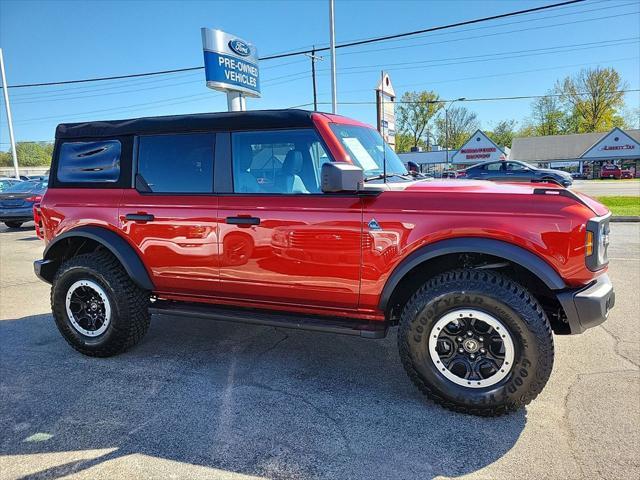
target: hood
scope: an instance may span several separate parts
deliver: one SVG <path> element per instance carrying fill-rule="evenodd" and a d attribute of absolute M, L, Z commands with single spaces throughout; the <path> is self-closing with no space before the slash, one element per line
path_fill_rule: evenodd
<path fill-rule="evenodd" d="M 540 188 L 542 184 L 536 183 L 516 182 L 512 183 L 502 182 L 495 182 L 484 180 L 476 180 L 454 179 L 448 180 L 445 179 L 441 180 L 423 180 L 406 184 L 395 184 L 394 187 L 400 187 L 405 186 L 405 188 L 391 188 L 412 191 L 421 191 L 438 193 L 441 192 L 479 193 L 492 194 L 533 194 L 536 188 Z M 563 190 L 565 189 L 558 185 L 545 183 L 544 188 Z"/>
<path fill-rule="evenodd" d="M 496 195 L 533 195 L 538 188 L 547 191 L 556 191 L 563 196 L 571 198 L 578 202 L 583 204 L 593 211 L 595 215 L 600 216 L 607 214 L 609 210 L 591 197 L 565 188 L 559 185 L 548 183 L 530 183 L 522 182 L 514 183 L 496 182 L 480 180 L 451 179 L 453 180 L 421 180 L 416 182 L 387 184 L 390 190 L 403 190 L 415 192 L 446 193 L 458 192 L 463 193 L 476 193 Z"/>

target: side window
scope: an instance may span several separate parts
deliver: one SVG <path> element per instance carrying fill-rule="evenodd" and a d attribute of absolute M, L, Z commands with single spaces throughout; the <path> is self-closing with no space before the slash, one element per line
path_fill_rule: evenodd
<path fill-rule="evenodd" d="M 523 171 L 527 170 L 527 168 L 521 164 L 512 162 L 508 162 L 506 165 L 506 169 L 509 171 Z"/>
<path fill-rule="evenodd" d="M 214 134 L 176 134 L 174 135 L 162 135 L 140 136 L 138 143 L 138 164 L 137 173 L 142 176 L 152 192 L 165 193 L 211 193 L 213 189 L 213 162 Z"/>
<path fill-rule="evenodd" d="M 502 163 L 500 162 L 495 162 L 497 163 L 492 163 L 488 164 L 485 166 L 485 170 L 492 171 L 497 171 L 501 170 L 502 166 Z"/>
<path fill-rule="evenodd" d="M 57 172 L 57 178 L 59 182 L 74 183 L 103 182 L 114 183 L 118 181 L 120 176 L 121 144 L 119 140 L 102 140 L 100 141 L 66 142 L 61 144 Z"/>
<path fill-rule="evenodd" d="M 233 177 L 234 191 L 240 193 L 303 194 L 320 192 L 320 173 L 322 164 L 331 160 L 322 145 L 316 132 L 308 128 L 298 130 L 277 130 L 271 131 L 237 132 L 232 134 Z"/>

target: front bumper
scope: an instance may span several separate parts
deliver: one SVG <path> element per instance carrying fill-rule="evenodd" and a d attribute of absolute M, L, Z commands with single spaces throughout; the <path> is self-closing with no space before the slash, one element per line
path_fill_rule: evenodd
<path fill-rule="evenodd" d="M 34 261 L 34 272 L 37 277 L 43 281 L 47 283 L 52 283 L 53 276 L 55 272 L 56 267 L 56 263 L 52 260 L 43 259 Z"/>
<path fill-rule="evenodd" d="M 604 322 L 615 303 L 615 294 L 612 283 L 610 281 L 608 275 L 604 274 L 587 286 L 580 289 L 564 291 L 558 294 L 558 299 L 564 310 L 570 327 L 570 334 L 576 334 L 583 333 L 586 329 L 594 327 Z"/>

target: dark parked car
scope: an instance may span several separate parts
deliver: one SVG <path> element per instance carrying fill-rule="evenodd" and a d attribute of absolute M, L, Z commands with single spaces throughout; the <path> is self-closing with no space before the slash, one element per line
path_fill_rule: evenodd
<path fill-rule="evenodd" d="M 471 179 L 482 179 L 498 181 L 524 181 L 529 182 L 533 180 L 551 180 L 559 183 L 566 187 L 570 186 L 573 181 L 569 173 L 559 170 L 538 168 L 524 162 L 511 160 L 507 161 L 497 161 L 481 163 L 466 169 L 466 178 Z"/>
<path fill-rule="evenodd" d="M 571 176 L 574 180 L 584 180 L 588 179 L 588 177 L 586 173 L 582 172 L 573 172 L 572 171 Z"/>
<path fill-rule="evenodd" d="M 15 184 L 0 193 L 0 221 L 10 228 L 18 228 L 24 223 L 33 220 L 33 205 L 39 202 L 47 188 L 47 182 L 37 181 L 23 181 Z"/>

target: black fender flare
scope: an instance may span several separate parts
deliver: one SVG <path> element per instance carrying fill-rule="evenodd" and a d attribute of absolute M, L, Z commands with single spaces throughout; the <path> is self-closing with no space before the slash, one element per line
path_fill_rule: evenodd
<path fill-rule="evenodd" d="M 43 260 L 55 261 L 56 244 L 59 248 L 63 241 L 67 239 L 76 237 L 85 238 L 95 241 L 110 251 L 120 262 L 129 276 L 140 288 L 152 291 L 154 286 L 144 265 L 139 256 L 130 244 L 119 235 L 105 228 L 96 226 L 82 226 L 70 230 L 60 235 L 47 245 L 43 254 Z"/>
<path fill-rule="evenodd" d="M 492 239 L 469 237 L 462 237 L 435 242 L 420 248 L 412 253 L 397 266 L 387 280 L 383 289 L 379 303 L 380 310 L 386 311 L 393 292 L 404 276 L 421 263 L 440 256 L 455 253 L 478 253 L 496 256 L 520 265 L 538 278 L 551 290 L 561 290 L 567 287 L 565 282 L 552 266 L 535 254 L 519 246 L 503 241 Z"/>

